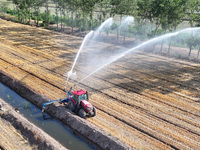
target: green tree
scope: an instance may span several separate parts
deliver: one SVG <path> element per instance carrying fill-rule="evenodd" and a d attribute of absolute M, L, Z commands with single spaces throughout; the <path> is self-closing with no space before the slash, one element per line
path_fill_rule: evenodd
<path fill-rule="evenodd" d="M 37 26 L 39 26 L 39 22 L 41 18 L 40 13 L 40 7 L 43 5 L 44 1 L 42 0 L 33 0 L 33 5 L 32 6 L 34 9 L 34 19 L 35 21 Z"/>
<path fill-rule="evenodd" d="M 192 56 L 191 55 L 192 49 L 195 48 L 195 49 L 200 48 L 200 32 L 198 31 L 189 31 L 191 32 L 181 33 L 179 36 L 179 38 L 177 42 L 189 47 L 188 57 Z M 197 58 L 199 54 L 199 53 L 198 51 Z"/>
<path fill-rule="evenodd" d="M 61 27 L 61 33 L 63 30 L 63 15 L 65 11 L 65 1 L 63 0 L 57 0 L 58 2 L 59 9 L 60 13 L 60 17 Z"/>
<path fill-rule="evenodd" d="M 110 0 L 102 0 L 99 4 L 98 8 L 100 12 L 99 14 L 99 18 L 98 16 L 100 23 L 101 23 L 105 21 L 107 14 L 111 12 L 111 7 Z"/>
<path fill-rule="evenodd" d="M 120 16 L 120 23 L 121 25 L 122 17 L 125 15 L 133 15 L 133 13 L 136 7 L 136 3 L 135 0 L 122 0 L 124 1 L 118 0 L 111 0 L 110 3 L 112 7 L 111 8 L 111 15 L 114 16 L 115 16 L 115 14 L 121 15 Z M 120 36 L 119 30 L 117 30 L 117 42 L 119 39 L 119 34 Z M 125 41 L 125 37 L 124 35 L 124 39 Z"/>
<path fill-rule="evenodd" d="M 29 19 L 28 24 L 30 24 L 31 14 L 31 8 L 33 7 L 34 1 L 30 0 L 25 0 L 24 4 L 25 6 L 25 22 L 27 25 L 27 15 L 28 13 L 28 17 Z"/>
<path fill-rule="evenodd" d="M 69 0 L 68 3 L 68 8 L 71 12 L 71 20 L 70 18 L 71 21 L 70 26 L 71 24 L 72 32 L 71 30 L 72 34 L 74 30 L 74 24 L 75 26 L 74 21 L 74 16 L 75 12 L 79 10 L 80 8 L 81 5 L 82 7 L 82 0 Z M 84 11 L 83 13 L 85 13 Z"/>
<path fill-rule="evenodd" d="M 188 56 L 190 57 L 191 56 L 192 48 L 192 47 L 196 47 L 199 43 L 199 40 L 197 36 L 195 35 L 193 34 L 195 33 L 191 33 L 191 36 L 185 41 L 186 43 L 189 47 L 189 51 Z"/>
<path fill-rule="evenodd" d="M 137 14 L 140 18 L 144 20 L 147 19 L 152 23 L 153 23 L 153 11 L 151 7 L 152 3 L 153 0 L 138 0 L 137 3 Z"/>
<path fill-rule="evenodd" d="M 189 8 L 187 10 L 187 17 L 189 18 L 189 22 L 192 27 L 196 26 L 195 25 L 195 21 L 198 21 L 196 22 L 200 21 L 200 15 L 199 17 L 200 13 L 199 15 L 200 11 L 200 1 L 198 0 L 189 0 L 187 4 L 187 5 Z"/>
<path fill-rule="evenodd" d="M 173 29 L 176 30 L 176 27 L 182 22 L 182 18 L 185 16 L 187 8 L 187 4 L 188 0 L 164 0 L 166 1 L 160 0 L 147 0 L 149 1 L 143 0 L 138 0 L 137 2 L 138 8 L 138 12 L 137 14 L 142 17 L 140 18 L 147 19 L 153 24 L 155 24 L 155 28 L 153 36 L 157 33 L 158 29 L 161 26 L 166 32 L 167 28 L 169 30 Z"/>
<path fill-rule="evenodd" d="M 121 20 L 122 18 L 122 16 L 125 15 L 133 15 L 134 10 L 136 7 L 136 1 L 134 0 L 110 0 L 110 4 L 112 5 L 112 9 L 111 9 L 113 16 L 116 14 L 120 15 Z"/>
<path fill-rule="evenodd" d="M 0 10 L 5 13 L 8 9 L 8 3 L 7 2 L 3 2 L 1 3 L 0 4 Z"/>
<path fill-rule="evenodd" d="M 58 13 L 59 7 L 58 0 L 53 0 L 53 2 L 56 6 L 55 7 L 56 21 L 57 27 L 57 32 L 58 30 Z"/>
<path fill-rule="evenodd" d="M 49 27 L 50 19 L 49 14 L 50 16 L 49 4 L 49 0 L 44 0 L 44 4 L 46 9 L 45 12 L 45 16 L 44 20 L 45 18 L 44 22 L 45 24 L 45 28 L 48 28 Z"/>
<path fill-rule="evenodd" d="M 33 7 L 36 0 L 12 0 L 13 4 L 15 4 L 17 12 L 18 20 L 19 22 L 23 23 L 27 23 L 27 13 L 29 17 L 29 24 L 30 22 L 31 8 Z"/>
<path fill-rule="evenodd" d="M 91 0 L 93 1 L 89 0 L 80 0 L 79 2 L 79 6 L 81 10 L 82 10 L 84 14 L 88 14 L 90 19 L 90 29 L 92 30 L 94 27 L 94 20 L 93 15 L 94 17 L 94 11 L 97 10 L 98 6 L 101 2 L 103 0 Z"/>
<path fill-rule="evenodd" d="M 21 13 L 20 6 L 22 2 L 22 0 L 9 0 L 13 2 L 13 4 L 15 4 L 18 18 L 18 22 L 21 22 Z"/>
<path fill-rule="evenodd" d="M 172 30 L 176 30 L 177 26 L 182 22 L 182 18 L 185 16 L 187 9 L 187 3 L 189 0 L 147 0 L 149 1 L 143 0 L 138 0 L 137 3 L 138 6 L 137 13 L 142 19 L 148 19 L 154 26 L 155 24 L 155 28 L 150 35 L 150 37 L 152 37 L 158 34 L 158 30 L 161 26 L 164 32 L 164 34 L 167 30 L 171 31 Z M 169 42 L 168 53 L 170 52 L 171 42 L 172 42 L 172 38 L 170 38 Z M 162 47 L 163 43 L 161 45 L 161 50 L 162 52 Z"/>

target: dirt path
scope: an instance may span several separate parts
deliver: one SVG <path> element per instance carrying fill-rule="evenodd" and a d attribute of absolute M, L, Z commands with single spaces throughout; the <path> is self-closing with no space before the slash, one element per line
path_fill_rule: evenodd
<path fill-rule="evenodd" d="M 98 113 L 97 117 L 86 119 L 121 140 L 125 142 L 134 148 L 149 149 L 198 149 L 200 141 L 200 103 L 199 94 L 200 84 L 199 80 L 200 70 L 200 65 L 195 63 L 174 59 L 147 53 L 140 52 L 136 54 L 127 56 L 123 59 L 104 69 L 76 88 L 87 88 L 90 94 L 91 103 L 97 107 Z M 65 85 L 65 79 L 64 74 L 70 69 L 78 48 L 82 42 L 82 38 L 58 33 L 34 27 L 27 26 L 0 20 L 0 69 L 31 87 L 40 93 L 45 95 L 52 99 L 64 98 L 66 94 L 62 91 Z M 80 74 L 84 75 L 86 70 L 83 70 Z"/>
<path fill-rule="evenodd" d="M 0 139 L 0 147 L 2 147 L 2 149 L 9 150 L 21 150 L 22 148 L 22 146 L 24 150 L 32 150 L 37 148 L 32 146 L 31 146 L 27 140 L 23 138 L 21 134 L 8 122 L 3 119 L 0 118 L 0 133 L 1 131 L 0 137 L 1 141 Z"/>

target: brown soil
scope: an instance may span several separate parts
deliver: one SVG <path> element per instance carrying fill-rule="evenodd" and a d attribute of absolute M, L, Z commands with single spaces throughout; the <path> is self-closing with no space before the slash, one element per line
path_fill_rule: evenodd
<path fill-rule="evenodd" d="M 200 84 L 199 79 L 200 69 L 200 65 L 198 64 L 148 53 L 139 53 L 128 56 L 96 74 L 86 83 L 76 88 L 87 88 L 90 94 L 90 101 L 98 110 L 98 115 L 93 118 L 88 118 L 87 121 L 81 119 L 78 121 L 90 122 L 100 128 L 134 148 L 147 149 L 198 149 L 200 141 L 200 102 L 199 95 Z M 83 40 L 82 38 L 46 30 L 40 28 L 32 27 L 10 22 L 4 20 L 0 20 L 0 45 L 1 49 L 0 58 L 0 70 L 29 87 L 41 95 L 44 95 L 51 99 L 63 98 L 67 96 L 63 91 L 65 84 L 65 79 L 64 74 L 70 69 L 78 48 Z M 69 123 L 71 120 L 67 119 L 63 115 L 63 122 Z M 63 106 L 56 104 L 58 108 L 63 110 Z M 66 109 L 66 114 L 71 112 Z M 41 107 L 42 100 L 38 105 Z M 54 112 L 55 116 L 59 114 Z M 91 139 L 96 137 L 87 137 Z"/>
<path fill-rule="evenodd" d="M 15 129 L 9 122 L 5 120 L 0 118 L 0 133 L 1 131 L 0 137 L 1 141 L 0 139 L 0 149 L 10 150 L 14 149 L 17 150 L 21 150 L 22 146 L 24 149 L 25 150 L 29 150 L 34 149 L 34 147 L 30 145 L 30 143 Z M 36 147 L 35 148 L 36 150 Z"/>
<path fill-rule="evenodd" d="M 67 150 L 63 146 L 43 131 L 31 123 L 17 112 L 10 106 L 1 99 L 0 98 L 1 108 L 3 108 L 7 110 L 5 111 L 1 111 L 0 126 L 0 133 L 1 131 L 0 138 L 0 149 L 5 150 L 19 150 L 23 149 L 24 150 L 49 149 L 53 150 L 54 149 L 58 149 Z"/>

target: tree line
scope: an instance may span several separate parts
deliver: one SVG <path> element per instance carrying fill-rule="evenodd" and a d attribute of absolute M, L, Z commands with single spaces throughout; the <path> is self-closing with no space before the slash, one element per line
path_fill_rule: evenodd
<path fill-rule="evenodd" d="M 107 17 L 113 17 L 117 15 L 121 18 L 128 15 L 133 16 L 139 21 L 147 20 L 154 24 L 155 28 L 152 34 L 156 34 L 159 32 L 158 29 L 163 29 L 165 33 L 168 30 L 176 30 L 176 28 L 184 19 L 188 20 L 191 26 L 200 26 L 200 0 L 138 0 L 7 0 L 12 1 L 16 8 L 15 9 L 19 22 L 24 23 L 30 23 L 30 19 L 35 19 L 37 24 L 41 20 L 45 23 L 45 27 L 48 27 L 50 23 L 61 23 L 61 29 L 67 23 L 71 25 L 72 27 L 76 24 L 85 31 L 85 28 L 89 29 L 93 29 L 103 22 Z M 55 15 L 51 16 L 49 8 L 52 3 L 55 8 Z M 45 12 L 41 15 L 41 7 L 45 7 Z"/>
<path fill-rule="evenodd" d="M 75 27 L 79 29 L 80 32 L 94 29 L 97 27 L 108 18 L 118 16 L 120 19 L 119 23 L 124 15 L 134 16 L 135 20 L 135 25 L 130 27 L 127 32 L 130 33 L 125 36 L 134 36 L 135 38 L 142 39 L 152 38 L 152 37 L 169 32 L 175 31 L 178 25 L 180 25 L 184 20 L 188 21 L 191 27 L 200 27 L 200 0 L 6 0 L 12 2 L 15 6 L 14 10 L 7 11 L 17 16 L 17 21 L 21 23 L 30 24 L 31 19 L 32 21 L 33 19 L 38 27 L 40 22 L 43 27 L 48 28 L 50 24 L 57 24 L 55 30 L 58 30 L 64 33 L 66 25 L 71 27 L 71 32 L 73 33 Z M 54 15 L 50 14 L 50 7 L 54 7 L 55 11 Z M 193 45 L 189 44 L 191 48 L 199 44 L 193 42 Z M 41 12 L 41 7 L 45 8 L 45 12 Z M 118 24 L 114 24 L 113 28 L 120 25 Z M 190 37 L 194 40 L 194 35 Z M 172 41 L 168 42 L 171 43 Z"/>

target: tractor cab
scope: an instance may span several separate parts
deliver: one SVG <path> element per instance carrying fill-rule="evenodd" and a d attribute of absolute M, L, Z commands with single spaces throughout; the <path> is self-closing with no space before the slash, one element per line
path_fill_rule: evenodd
<path fill-rule="evenodd" d="M 87 100 L 88 102 L 88 93 L 86 91 L 82 90 L 76 90 L 78 91 L 73 91 L 72 94 L 72 98 L 76 101 L 74 102 L 79 103 L 83 100 Z"/>
<path fill-rule="evenodd" d="M 86 91 L 82 90 L 72 91 L 72 96 L 68 103 L 68 107 L 71 108 L 69 109 L 75 112 L 78 112 L 81 117 L 84 118 L 85 118 L 87 114 L 90 116 L 95 116 L 96 114 L 96 108 L 89 103 L 88 100 L 88 93 Z"/>
<path fill-rule="evenodd" d="M 83 100 L 87 100 L 88 102 L 88 93 L 85 91 L 81 89 L 82 90 L 73 91 L 72 93 L 72 97 L 76 104 L 79 105 L 80 105 L 81 101 Z"/>

